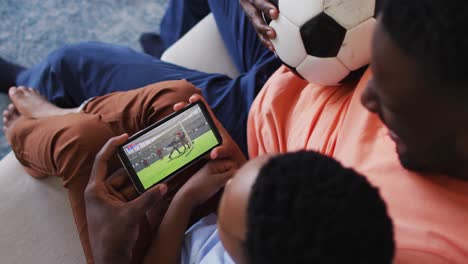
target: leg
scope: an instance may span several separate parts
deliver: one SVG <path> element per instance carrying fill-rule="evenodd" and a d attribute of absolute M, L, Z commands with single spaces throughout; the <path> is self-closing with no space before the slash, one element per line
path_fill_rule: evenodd
<path fill-rule="evenodd" d="M 9 87 L 17 85 L 15 83 L 16 76 L 26 68 L 23 68 L 23 67 L 7 61 L 1 58 L 0 59 L 0 92 L 3 93 L 7 93 Z"/>
<path fill-rule="evenodd" d="M 141 35 L 139 41 L 145 53 L 157 58 L 160 58 L 163 52 L 181 37 L 196 24 L 210 12 L 207 0 L 171 0 L 169 3 L 160 25 L 160 34 L 150 33 L 145 33 Z"/>
<path fill-rule="evenodd" d="M 271 73 L 280 64 L 273 60 L 267 63 L 269 71 L 265 71 L 266 67 L 255 67 L 248 72 L 234 79 L 218 74 L 208 74 L 185 68 L 158 60 L 150 56 L 136 52 L 124 47 L 99 43 L 84 43 L 79 45 L 67 46 L 53 53 L 44 61 L 19 75 L 17 79 L 18 84 L 36 88 L 51 101 L 62 107 L 76 107 L 88 98 L 111 93 L 117 91 L 125 91 L 162 81 L 186 79 L 201 89 L 203 94 L 216 115 L 243 150 L 247 154 L 246 139 L 246 122 L 251 103 Z"/>
<path fill-rule="evenodd" d="M 265 47 L 259 39 L 256 32 L 239 3 L 239 1 L 225 0 L 208 0 L 210 9 L 214 16 L 220 33 L 229 52 L 237 67 L 240 72 L 248 72 L 254 68 L 259 68 L 261 72 L 269 77 L 280 65 L 280 61 L 275 58 L 274 54 Z"/>
<path fill-rule="evenodd" d="M 176 146 L 173 146 L 169 155 L 169 159 L 172 159 L 172 155 L 176 149 L 178 151 Z"/>
<path fill-rule="evenodd" d="M 83 193 L 88 180 L 95 155 L 110 137 L 127 132 L 131 134 L 136 132 L 168 115 L 172 110 L 174 104 L 181 101 L 187 101 L 189 96 L 200 91 L 185 81 L 172 81 L 166 83 L 151 85 L 146 88 L 127 92 L 115 93 L 96 99 L 87 104 L 81 113 L 34 118 L 26 117 L 21 112 L 28 111 L 26 101 L 30 101 L 32 97 L 42 98 L 38 94 L 28 90 L 18 95 L 12 96 L 13 102 L 17 105 L 24 104 L 20 113 L 17 108 L 12 107 L 5 116 L 7 120 L 5 129 L 14 151 L 20 161 L 29 172 L 38 177 L 42 176 L 55 175 L 61 177 L 68 192 L 80 237 L 88 262 L 92 263 L 92 256 L 89 246 Z M 135 248 L 135 255 L 142 257 L 144 246 Z M 110 168 L 118 168 L 120 164 L 117 159 Z M 149 235 L 148 228 L 142 233 Z M 145 244 L 146 235 L 140 243 Z M 143 226 L 148 224 L 144 221 Z"/>
<path fill-rule="evenodd" d="M 55 175 L 62 178 L 65 186 L 68 191 L 70 201 L 81 242 L 89 263 L 92 263 L 92 256 L 89 244 L 84 203 L 84 190 L 87 184 L 94 158 L 97 153 L 107 140 L 115 135 L 112 130 L 97 116 L 81 114 L 68 115 L 37 119 L 21 117 L 12 128 L 11 133 L 12 147 L 18 159 L 27 170 L 37 176 Z"/>

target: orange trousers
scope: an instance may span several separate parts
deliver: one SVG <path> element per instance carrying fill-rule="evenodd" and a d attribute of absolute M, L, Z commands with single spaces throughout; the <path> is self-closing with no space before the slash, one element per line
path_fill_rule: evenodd
<path fill-rule="evenodd" d="M 96 154 L 110 138 L 125 133 L 131 135 L 163 118 L 173 112 L 173 105 L 178 102 L 187 101 L 191 95 L 201 91 L 182 79 L 181 81 L 170 81 L 153 84 L 140 89 L 124 92 L 118 92 L 95 98 L 88 103 L 80 113 L 34 119 L 21 117 L 12 129 L 11 135 L 13 151 L 20 162 L 31 175 L 35 177 L 56 176 L 61 178 L 68 194 L 80 238 L 88 263 L 93 263 L 91 250 L 89 242 L 84 199 L 84 191 L 87 184 Z M 134 250 L 134 259 L 138 262 L 144 256 L 145 246 L 136 246 Z M 119 161 L 115 159 L 110 166 L 115 170 L 122 167 Z M 147 244 L 151 238 L 150 234 L 141 240 L 142 245 Z M 146 229 L 144 223 L 142 229 Z"/>

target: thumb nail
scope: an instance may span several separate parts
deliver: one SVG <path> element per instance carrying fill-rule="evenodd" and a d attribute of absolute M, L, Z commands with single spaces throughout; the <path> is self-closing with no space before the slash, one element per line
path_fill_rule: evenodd
<path fill-rule="evenodd" d="M 163 197 L 167 192 L 168 188 L 167 189 L 167 185 L 164 184 L 160 186 L 159 189 L 160 192 Z"/>

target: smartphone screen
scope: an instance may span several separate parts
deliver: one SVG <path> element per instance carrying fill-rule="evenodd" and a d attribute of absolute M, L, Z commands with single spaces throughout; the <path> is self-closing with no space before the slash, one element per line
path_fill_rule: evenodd
<path fill-rule="evenodd" d="M 202 102 L 199 102 L 188 106 L 184 109 L 166 118 L 131 137 L 127 143 L 120 147 L 119 152 L 119 156 L 124 164 L 133 182 L 139 191 L 143 192 L 155 185 L 166 180 L 190 165 L 195 161 L 209 153 L 212 149 L 220 145 L 222 141 L 218 131 L 215 126 L 206 108 Z"/>

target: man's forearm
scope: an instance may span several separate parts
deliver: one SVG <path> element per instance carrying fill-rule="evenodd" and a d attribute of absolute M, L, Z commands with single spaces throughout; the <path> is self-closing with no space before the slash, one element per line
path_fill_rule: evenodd
<path fill-rule="evenodd" d="M 93 258 L 95 264 L 130 264 L 131 262 L 130 256 L 126 256 L 119 254 L 117 253 L 119 252 L 113 252 L 113 253 L 106 255 L 101 255 L 103 256 L 98 255 L 97 257 L 96 254 Z"/>
<path fill-rule="evenodd" d="M 150 248 L 145 258 L 144 263 L 148 264 L 161 263 L 179 263 L 180 259 L 181 251 L 186 231 L 194 206 L 188 197 L 183 197 L 183 195 L 177 194 L 174 198 L 169 207 L 158 230 L 156 237 L 154 238 Z"/>

